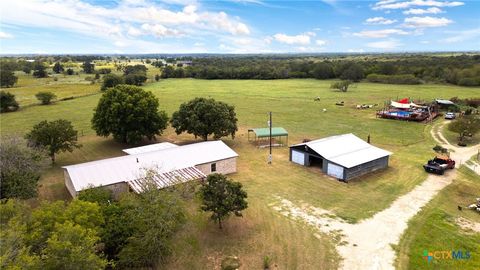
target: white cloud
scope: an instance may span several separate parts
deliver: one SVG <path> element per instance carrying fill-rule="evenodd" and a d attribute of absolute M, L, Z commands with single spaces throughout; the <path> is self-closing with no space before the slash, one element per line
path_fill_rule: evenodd
<path fill-rule="evenodd" d="M 325 40 L 321 40 L 317 39 L 315 43 L 317 44 L 315 45 L 321 46 L 325 45 L 327 42 Z"/>
<path fill-rule="evenodd" d="M 169 29 L 164 26 L 160 24 L 143 24 L 141 27 L 142 30 L 144 30 L 144 33 L 148 33 L 157 37 L 178 36 L 182 35 L 178 30 L 174 29 Z"/>
<path fill-rule="evenodd" d="M 171 35 L 176 36 L 180 33 L 187 33 L 193 35 L 216 34 L 229 33 L 233 35 L 248 35 L 250 31 L 249 27 L 238 18 L 234 18 L 223 12 L 215 12 L 200 10 L 194 1 L 173 0 L 175 4 L 186 5 L 179 11 L 169 10 L 165 5 L 150 1 L 119 1 L 115 6 L 107 8 L 102 6 L 88 3 L 81 0 L 60 1 L 48 0 L 24 0 L 20 1 L 0 1 L 0 15 L 3 23 L 12 25 L 65 30 L 90 36 L 108 39 L 118 39 L 126 35 L 134 37 L 149 34 L 159 37 L 163 37 Z M 147 25 L 146 29 L 142 29 L 141 25 Z"/>
<path fill-rule="evenodd" d="M 480 28 L 474 28 L 476 29 L 472 29 L 460 31 L 455 31 L 453 36 L 451 36 L 442 40 L 442 42 L 447 43 L 455 43 L 462 42 L 470 40 L 475 39 L 480 37 Z M 476 42 L 478 47 L 480 44 L 477 39 Z"/>
<path fill-rule="evenodd" d="M 137 36 L 138 36 L 142 35 L 142 31 L 140 29 L 130 26 L 127 31 L 128 35 L 136 37 Z"/>
<path fill-rule="evenodd" d="M 368 18 L 365 22 L 365 24 L 378 25 L 387 25 L 392 24 L 398 21 L 396 20 L 387 19 L 383 17 L 374 17 L 372 18 Z"/>
<path fill-rule="evenodd" d="M 289 44 L 289 45 L 293 44 L 297 44 L 304 45 L 310 44 L 310 35 L 306 34 L 302 34 L 293 36 L 285 35 L 287 34 L 278 33 L 273 36 L 275 40 L 281 43 Z"/>
<path fill-rule="evenodd" d="M 243 23 L 231 20 L 228 15 L 224 12 L 214 13 L 204 13 L 201 17 L 204 22 L 200 24 L 206 28 L 213 26 L 214 29 L 226 31 L 232 34 L 237 35 L 246 35 L 250 34 L 249 28 Z"/>
<path fill-rule="evenodd" d="M 403 11 L 403 14 L 410 15 L 414 15 L 431 14 L 437 14 L 442 13 L 444 12 L 440 9 L 436 7 L 430 7 L 432 8 L 422 9 L 409 9 L 405 11 Z"/>
<path fill-rule="evenodd" d="M 396 40 L 384 40 L 386 41 L 382 41 L 367 43 L 366 45 L 371 48 L 385 50 L 393 50 L 403 45 L 404 44 L 402 44 Z"/>
<path fill-rule="evenodd" d="M 432 7 L 454 7 L 464 5 L 464 3 L 462 2 L 454 1 L 452 2 L 446 1 L 424 0 L 414 0 L 410 1 L 399 1 L 401 2 L 393 1 L 381 1 L 376 3 L 373 7 L 374 10 L 395 9 L 404 9 L 417 6 Z"/>
<path fill-rule="evenodd" d="M 13 35 L 10 34 L 2 31 L 0 31 L 0 39 L 9 39 L 13 38 Z"/>
<path fill-rule="evenodd" d="M 409 17 L 404 19 L 404 26 L 407 27 L 417 28 L 438 27 L 446 26 L 454 21 L 451 20 L 443 17 L 442 18 L 436 17 L 431 17 L 427 16 L 425 17 Z"/>
<path fill-rule="evenodd" d="M 363 31 L 356 33 L 352 34 L 355 36 L 365 38 L 383 38 L 387 37 L 391 35 L 406 35 L 409 33 L 405 31 L 398 29 L 382 29 L 384 30 L 379 30 Z"/>

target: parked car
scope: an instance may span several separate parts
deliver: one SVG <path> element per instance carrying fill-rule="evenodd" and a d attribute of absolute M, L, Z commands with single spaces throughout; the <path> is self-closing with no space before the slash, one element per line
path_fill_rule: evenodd
<path fill-rule="evenodd" d="M 451 112 L 449 112 L 445 114 L 445 119 L 447 119 L 451 120 L 456 118 L 456 117 L 455 113 Z"/>
<path fill-rule="evenodd" d="M 449 169 L 454 169 L 455 167 L 455 161 L 447 157 L 439 156 L 437 156 L 427 162 L 427 164 L 423 165 L 424 168 L 426 172 L 433 173 L 441 175 L 443 175 L 446 170 Z"/>

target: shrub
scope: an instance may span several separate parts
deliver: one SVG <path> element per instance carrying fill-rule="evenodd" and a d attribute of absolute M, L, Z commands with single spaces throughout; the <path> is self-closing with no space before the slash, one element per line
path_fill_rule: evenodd
<path fill-rule="evenodd" d="M 240 260 L 235 256 L 228 256 L 222 260 L 221 265 L 221 269 L 224 270 L 234 270 L 239 269 L 239 268 L 241 265 Z"/>
<path fill-rule="evenodd" d="M 111 69 L 109 68 L 102 68 L 97 71 L 99 74 L 109 74 L 111 73 Z"/>
<path fill-rule="evenodd" d="M 147 79 L 146 75 L 142 73 L 132 73 L 134 74 L 129 74 L 125 76 L 125 83 L 131 85 L 141 86 Z"/>
<path fill-rule="evenodd" d="M 66 74 L 69 75 L 73 75 L 74 74 L 74 70 L 72 68 L 68 68 L 66 71 Z"/>
<path fill-rule="evenodd" d="M 123 83 L 123 78 L 120 76 L 113 74 L 108 74 L 103 77 L 103 81 L 101 89 L 102 91 L 108 89 L 106 88 L 111 88 Z"/>
<path fill-rule="evenodd" d="M 14 111 L 18 110 L 19 106 L 15 99 L 15 95 L 5 91 L 0 91 L 0 105 L 1 107 L 0 111 L 1 113 Z"/>
<path fill-rule="evenodd" d="M 14 75 L 13 71 L 8 70 L 4 69 L 1 69 L 0 72 L 0 83 L 1 87 L 11 87 L 17 82 L 18 78 Z"/>
<path fill-rule="evenodd" d="M 54 93 L 50 92 L 39 92 L 34 96 L 40 101 L 42 105 L 47 105 L 51 103 L 53 99 L 57 98 L 56 97 L 56 95 Z"/>
<path fill-rule="evenodd" d="M 265 256 L 263 260 L 263 268 L 266 269 L 270 269 L 271 259 L 269 256 Z"/>
<path fill-rule="evenodd" d="M 110 202 L 113 201 L 113 192 L 110 190 L 106 188 L 100 187 L 96 187 L 94 188 L 93 186 L 79 192 L 78 199 L 80 200 L 92 202 L 97 203 L 100 205 L 106 205 Z"/>

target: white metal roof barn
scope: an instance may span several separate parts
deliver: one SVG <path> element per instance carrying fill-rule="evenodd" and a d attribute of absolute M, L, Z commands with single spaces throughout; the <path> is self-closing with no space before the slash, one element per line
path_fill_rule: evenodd
<path fill-rule="evenodd" d="M 131 155 L 136 154 L 140 154 L 150 152 L 167 149 L 170 148 L 177 147 L 179 146 L 172 143 L 166 142 L 162 142 L 164 143 L 157 143 L 139 147 L 124 149 L 122 151 L 127 154 Z"/>
<path fill-rule="evenodd" d="M 374 146 L 366 142 L 352 134 L 343 134 L 307 142 L 290 146 L 290 161 L 305 166 L 319 166 L 326 174 L 345 181 L 365 174 L 376 170 L 388 167 L 388 161 L 389 157 L 392 153 Z"/>
<path fill-rule="evenodd" d="M 238 154 L 221 141 L 209 141 L 180 146 L 169 143 L 163 143 L 135 148 L 125 149 L 124 152 L 133 154 L 124 156 L 106 159 L 68 166 L 64 166 L 65 172 L 65 179 L 66 185 L 73 197 L 80 191 L 87 188 L 114 185 L 120 183 L 127 183 L 133 191 L 138 192 L 142 191 L 141 181 L 145 176 L 146 170 L 150 169 L 155 170 L 155 175 L 154 180 L 158 188 L 162 188 L 170 186 L 180 182 L 184 182 L 192 180 L 205 178 L 207 175 L 195 166 L 210 163 L 238 157 Z"/>

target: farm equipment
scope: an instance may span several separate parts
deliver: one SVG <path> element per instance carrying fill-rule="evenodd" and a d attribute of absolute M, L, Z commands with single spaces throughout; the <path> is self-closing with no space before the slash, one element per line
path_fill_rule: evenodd
<path fill-rule="evenodd" d="M 447 157 L 439 156 L 437 156 L 427 162 L 427 164 L 423 165 L 424 168 L 426 172 L 432 173 L 440 175 L 443 175 L 446 170 L 449 169 L 454 169 L 455 167 L 455 161 Z"/>

